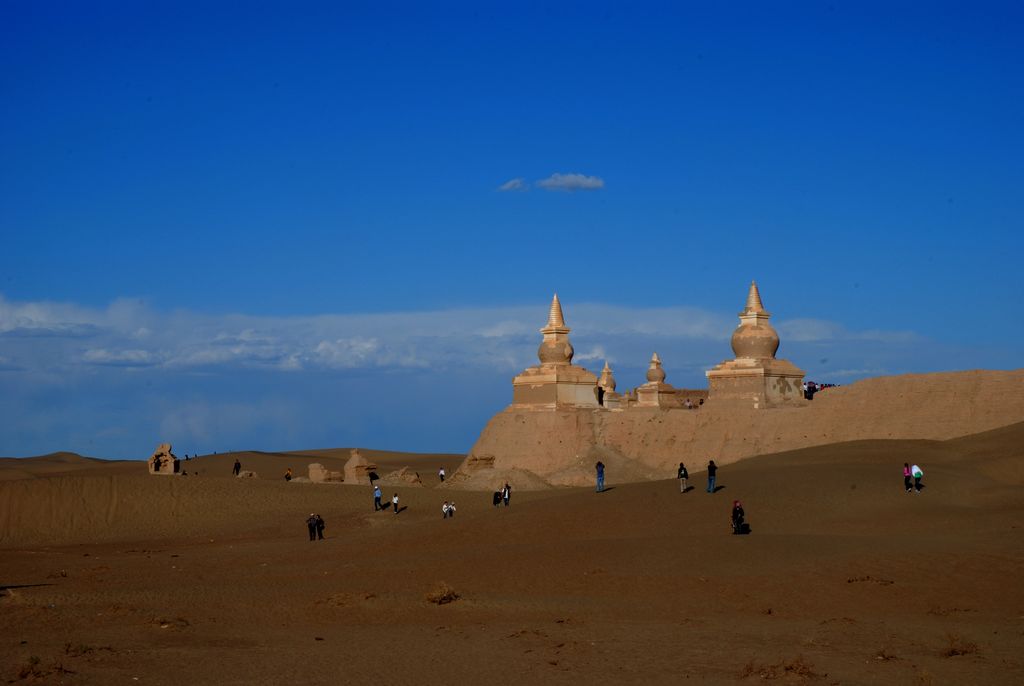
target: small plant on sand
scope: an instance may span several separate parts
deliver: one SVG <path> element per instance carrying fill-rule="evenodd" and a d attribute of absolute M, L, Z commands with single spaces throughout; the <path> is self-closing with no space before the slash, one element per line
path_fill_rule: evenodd
<path fill-rule="evenodd" d="M 441 582 L 432 590 L 426 594 L 426 599 L 430 602 L 439 605 L 447 604 L 455 601 L 459 599 L 460 595 L 451 588 L 447 583 Z"/>
<path fill-rule="evenodd" d="M 41 668 L 41 661 L 39 657 L 35 656 L 31 656 L 24 665 L 22 665 L 18 672 L 18 679 L 25 679 L 30 677 L 37 678 L 44 676 L 45 672 Z"/>
<path fill-rule="evenodd" d="M 948 645 L 941 651 L 942 656 L 949 657 L 971 655 L 978 654 L 980 650 L 977 644 L 966 640 L 957 634 L 947 634 Z"/>
<path fill-rule="evenodd" d="M 823 676 L 813 671 L 813 665 L 808 662 L 800 655 L 791 660 L 785 660 L 776 664 L 757 664 L 753 660 L 749 661 L 739 675 L 740 679 L 755 677 L 766 680 L 783 678 L 812 679 Z"/>

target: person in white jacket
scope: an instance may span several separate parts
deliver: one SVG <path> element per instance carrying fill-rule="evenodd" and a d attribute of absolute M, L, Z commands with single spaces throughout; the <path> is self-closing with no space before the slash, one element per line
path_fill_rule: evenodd
<path fill-rule="evenodd" d="M 922 491 L 921 480 L 923 477 L 923 471 L 918 465 L 914 464 L 911 468 L 911 473 L 914 479 L 914 483 L 915 493 L 919 494 Z"/>

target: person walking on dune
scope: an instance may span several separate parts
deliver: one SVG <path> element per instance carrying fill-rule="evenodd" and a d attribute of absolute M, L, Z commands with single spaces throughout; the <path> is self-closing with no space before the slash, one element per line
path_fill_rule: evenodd
<path fill-rule="evenodd" d="M 394 514 L 398 514 L 399 510 L 399 497 L 397 493 L 395 493 L 391 501 L 393 506 Z"/>
<path fill-rule="evenodd" d="M 234 463 L 232 472 L 234 476 L 238 476 L 241 470 L 241 466 L 240 461 L 236 458 Z"/>
<path fill-rule="evenodd" d="M 922 490 L 921 480 L 923 477 L 923 470 L 916 464 L 911 467 L 911 472 L 914 479 L 914 484 L 915 494 L 920 494 Z"/>
<path fill-rule="evenodd" d="M 909 464 L 905 462 L 904 464 L 903 473 L 905 492 L 910 493 L 912 489 L 911 482 L 912 472 Z"/>
<path fill-rule="evenodd" d="M 679 463 L 678 475 L 677 478 L 679 479 L 680 485 L 680 493 L 685 493 L 687 488 L 688 472 L 683 462 Z"/>
<path fill-rule="evenodd" d="M 715 485 L 716 479 L 717 467 L 714 460 L 709 460 L 707 468 L 707 493 L 714 493 L 716 489 Z"/>
<path fill-rule="evenodd" d="M 317 515 L 311 512 L 306 522 L 308 530 L 309 540 L 312 541 L 316 540 L 317 528 Z"/>
<path fill-rule="evenodd" d="M 596 472 L 596 492 L 600 493 L 604 491 L 604 487 L 605 467 L 602 461 L 598 461 L 595 466 Z"/>
<path fill-rule="evenodd" d="M 445 468 L 443 466 L 439 468 L 438 475 L 440 482 L 444 482 L 445 481 L 446 471 L 445 473 Z"/>
<path fill-rule="evenodd" d="M 379 511 L 384 509 L 382 503 L 382 491 L 379 485 L 375 485 L 373 490 L 374 502 L 374 512 Z"/>

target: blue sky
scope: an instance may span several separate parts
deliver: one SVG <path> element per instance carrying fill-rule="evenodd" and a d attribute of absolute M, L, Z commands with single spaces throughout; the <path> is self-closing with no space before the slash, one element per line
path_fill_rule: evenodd
<path fill-rule="evenodd" d="M 467 451 L 486 419 L 510 401 L 510 377 L 532 360 L 552 292 L 560 293 L 583 365 L 597 369 L 610 358 L 622 389 L 640 384 L 651 351 L 661 353 L 671 383 L 702 386 L 704 369 L 729 356 L 728 336 L 753 277 L 784 338 L 780 352 L 819 379 L 844 383 L 876 374 L 1020 366 L 1022 221 L 1024 214 L 1022 11 L 1012 3 L 813 3 L 517 4 L 264 4 L 180 3 L 4 4 L 0 29 L 0 455 L 24 455 L 64 449 L 111 457 L 144 457 L 163 439 L 181 451 L 357 445 L 410 450 Z"/>

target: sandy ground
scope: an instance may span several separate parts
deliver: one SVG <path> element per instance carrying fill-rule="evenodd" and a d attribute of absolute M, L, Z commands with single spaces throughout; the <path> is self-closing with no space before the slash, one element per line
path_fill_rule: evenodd
<path fill-rule="evenodd" d="M 624 484 L 608 473 L 609 490 L 601 495 L 585 488 L 513 493 L 510 507 L 491 508 L 489 493 L 437 490 L 437 464 L 454 469 L 460 456 L 395 456 L 389 467 L 410 465 L 424 476 L 425 487 L 400 489 L 402 513 L 374 513 L 368 487 L 285 483 L 275 476 L 307 457 L 247 452 L 242 465 L 276 477 L 241 481 L 228 476 L 234 455 L 209 456 L 189 463 L 200 475 L 185 478 L 146 476 L 141 464 L 95 462 L 68 455 L 0 462 L 0 562 L 0 679 L 8 683 L 139 684 L 539 683 L 641 683 L 1024 684 L 1024 454 L 1024 423 L 989 432 L 951 441 L 859 441 L 758 457 L 721 468 L 716 495 L 704 493 L 704 475 L 691 463 L 693 490 L 681 495 L 676 480 Z M 743 499 L 753 534 L 732 537 L 727 519 L 733 498 Z M 917 462 L 927 471 L 921 496 L 903 492 L 902 462 Z M 303 520 L 314 509 L 327 519 L 327 540 L 309 543 Z M 427 598 L 442 583 L 460 596 L 438 605 Z M 441 520 L 440 501 L 455 497 L 457 518 Z"/>

